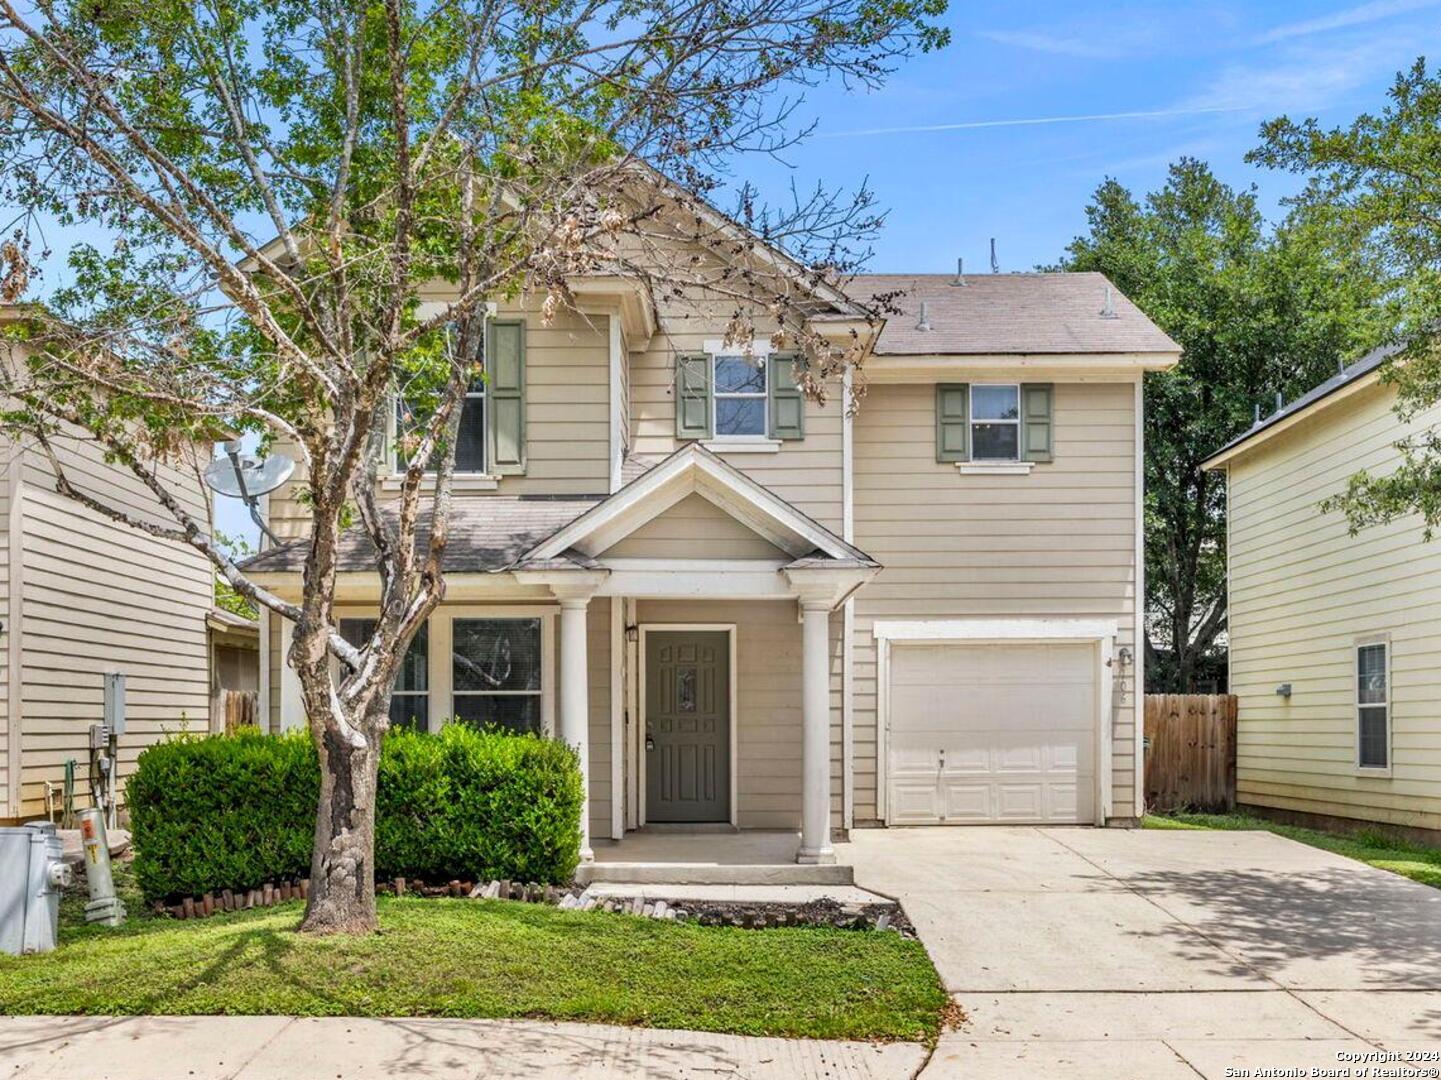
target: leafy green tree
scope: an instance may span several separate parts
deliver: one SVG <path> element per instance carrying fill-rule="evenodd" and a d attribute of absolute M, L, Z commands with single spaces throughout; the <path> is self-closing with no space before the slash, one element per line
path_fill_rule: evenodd
<path fill-rule="evenodd" d="M 1101 271 L 1184 349 L 1176 369 L 1145 377 L 1145 551 L 1148 690 L 1186 692 L 1220 666 L 1218 650 L 1226 625 L 1224 478 L 1199 467 L 1212 452 L 1253 423 L 1253 408 L 1280 393 L 1290 399 L 1336 373 L 1338 364 L 1373 342 L 1381 332 L 1374 305 L 1379 281 L 1363 252 L 1333 243 L 1331 235 L 1303 220 L 1290 220 L 1272 230 L 1259 212 L 1254 191 L 1236 191 L 1218 180 L 1205 163 L 1185 158 L 1172 165 L 1165 185 L 1141 202 L 1114 179 L 1101 184 L 1087 210 L 1089 231 L 1069 245 L 1062 269 Z"/>
<path fill-rule="evenodd" d="M 1382 377 L 1397 388 L 1396 413 L 1408 422 L 1441 400 L 1441 203 L 1441 78 L 1419 58 L 1410 69 L 1397 74 L 1386 105 L 1378 114 L 1364 113 L 1347 127 L 1324 130 L 1314 118 L 1298 123 L 1282 116 L 1262 126 L 1263 144 L 1247 159 L 1311 176 L 1303 192 L 1296 200 L 1297 210 L 1355 244 L 1368 247 L 1394 280 L 1386 300 L 1401 349 L 1389 359 Z M 1356 473 L 1341 496 L 1325 501 L 1324 508 L 1345 512 L 1352 531 L 1418 513 L 1424 537 L 1430 540 L 1441 520 L 1441 435 L 1427 427 L 1397 442 L 1403 456 L 1398 469 L 1384 476 Z"/>
<path fill-rule="evenodd" d="M 217 572 L 214 576 L 214 602 L 217 607 L 229 613 L 253 620 L 257 619 L 258 611 L 255 605 L 238 592 L 225 577 Z M 252 553 L 251 545 L 242 537 L 233 537 L 216 530 L 215 539 L 217 545 L 233 559 L 242 560 Z"/>
<path fill-rule="evenodd" d="M 944 44 L 943 0 L 297 0 L 0 0 L 0 203 L 18 211 L 0 252 L 0 301 L 45 300 L 27 323 L 24 367 L 7 370 L 5 429 L 43 444 L 58 430 L 80 429 L 138 478 L 173 521 L 158 523 L 60 473 L 58 489 L 96 512 L 202 551 L 237 594 L 295 624 L 285 661 L 294 669 L 323 770 L 305 928 L 319 932 L 373 929 L 375 771 L 392 685 L 405 646 L 441 598 L 460 403 L 475 378 L 486 301 L 528 291 L 542 295 L 545 318 L 572 302 L 571 282 L 600 275 L 626 279 L 675 308 L 701 299 L 733 311 L 728 335 L 745 348 L 760 325 L 811 361 L 796 373 L 815 397 L 859 355 L 858 336 L 836 343 L 808 323 L 808 297 L 846 274 L 879 220 L 865 191 L 849 198 L 820 189 L 768 210 L 744 187 L 734 216 L 791 256 L 773 259 L 706 202 L 747 154 L 778 154 L 798 135 L 793 118 L 798 88 L 829 79 L 873 87 L 906 55 Z M 163 466 L 185 447 L 248 431 L 296 450 L 311 523 L 300 595 L 283 597 L 252 580 L 176 493 Z M 374 549 L 381 596 L 374 635 L 357 647 L 340 636 L 334 609 L 339 534 L 352 513 Z M 408 463 L 396 498 L 382 508 L 378 492 L 396 394 L 407 404 L 397 439 Z M 45 290 L 44 227 L 52 221 L 80 239 L 68 249 L 69 283 Z"/>

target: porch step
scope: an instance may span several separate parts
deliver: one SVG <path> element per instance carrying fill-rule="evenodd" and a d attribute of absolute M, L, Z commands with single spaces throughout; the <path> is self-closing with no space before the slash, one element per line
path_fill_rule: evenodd
<path fill-rule="evenodd" d="M 850 885 L 854 883 L 853 868 L 846 865 L 676 863 L 672 862 L 596 862 L 579 865 L 576 872 L 576 881 L 581 884 L 712 885 Z"/>

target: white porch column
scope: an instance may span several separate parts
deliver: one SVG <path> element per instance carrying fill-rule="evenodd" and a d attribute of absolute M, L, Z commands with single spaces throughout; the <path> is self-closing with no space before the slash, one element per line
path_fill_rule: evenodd
<path fill-rule="evenodd" d="M 835 862 L 830 835 L 831 789 L 829 683 L 829 602 L 802 597 L 801 601 L 803 632 L 803 740 L 802 833 L 798 862 L 811 864 Z"/>
<path fill-rule="evenodd" d="M 590 842 L 590 830 L 588 738 L 589 716 L 587 648 L 587 616 L 588 596 L 562 595 L 560 599 L 561 666 L 560 677 L 560 735 L 562 740 L 572 746 L 578 754 L 582 781 L 583 799 L 580 820 L 581 843 L 580 850 L 582 862 L 592 862 L 594 857 Z"/>

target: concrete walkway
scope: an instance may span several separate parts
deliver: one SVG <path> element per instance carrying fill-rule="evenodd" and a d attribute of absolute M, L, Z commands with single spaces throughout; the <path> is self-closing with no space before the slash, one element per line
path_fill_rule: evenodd
<path fill-rule="evenodd" d="M 102 1018 L 0 1017 L 0 1078 L 91 1080 L 372 1080 L 379 1078 L 474 1080 L 613 1080 L 620 1077 L 648 1080 L 892 1080 L 914 1076 L 926 1053 L 918 1044 L 872 1044 L 757 1038 L 595 1025 L 516 1021 L 251 1017 L 166 1017 Z"/>
<path fill-rule="evenodd" d="M 950 991 L 970 1017 L 963 1030 L 945 1035 L 921 1076 L 927 1080 L 983 1080 L 1037 1076 L 1114 1079 L 1224 1077 L 1229 1069 L 1345 1067 L 1338 1055 L 1414 1050 L 1441 1053 L 1441 891 L 1267 833 L 1140 831 L 1000 827 L 858 831 L 839 851 L 856 868 L 856 885 L 900 898 Z M 1420 1066 L 1437 1069 L 1441 1076 L 1440 1056 Z"/>

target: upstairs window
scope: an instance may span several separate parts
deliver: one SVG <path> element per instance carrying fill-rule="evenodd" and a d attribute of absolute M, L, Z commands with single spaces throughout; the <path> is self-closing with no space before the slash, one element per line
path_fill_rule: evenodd
<path fill-rule="evenodd" d="M 741 356 L 718 356 L 713 357 L 714 412 L 714 431 L 717 438 L 765 437 L 767 433 L 767 365 L 764 359 L 756 362 Z"/>
<path fill-rule="evenodd" d="M 458 474 L 485 473 L 487 469 L 487 420 L 486 379 L 478 375 L 467 391 L 461 405 L 461 415 L 457 438 L 454 470 Z M 401 397 L 397 397 L 396 404 L 394 450 L 394 466 L 397 473 L 405 470 L 409 462 L 401 444 L 406 435 L 417 439 L 423 437 L 431 411 L 413 406 Z M 486 334 L 482 333 L 473 361 L 484 366 Z M 458 347 L 459 331 L 453 328 L 448 333 L 452 348 Z M 432 461 L 429 471 L 434 472 L 436 463 Z"/>
<path fill-rule="evenodd" d="M 973 384 L 970 389 L 970 414 L 971 460 L 1018 461 L 1020 452 L 1020 388 L 1018 384 L 999 385 Z"/>
<path fill-rule="evenodd" d="M 1356 652 L 1357 694 L 1357 766 L 1362 769 L 1390 769 L 1388 645 L 1384 642 L 1358 644 Z"/>

